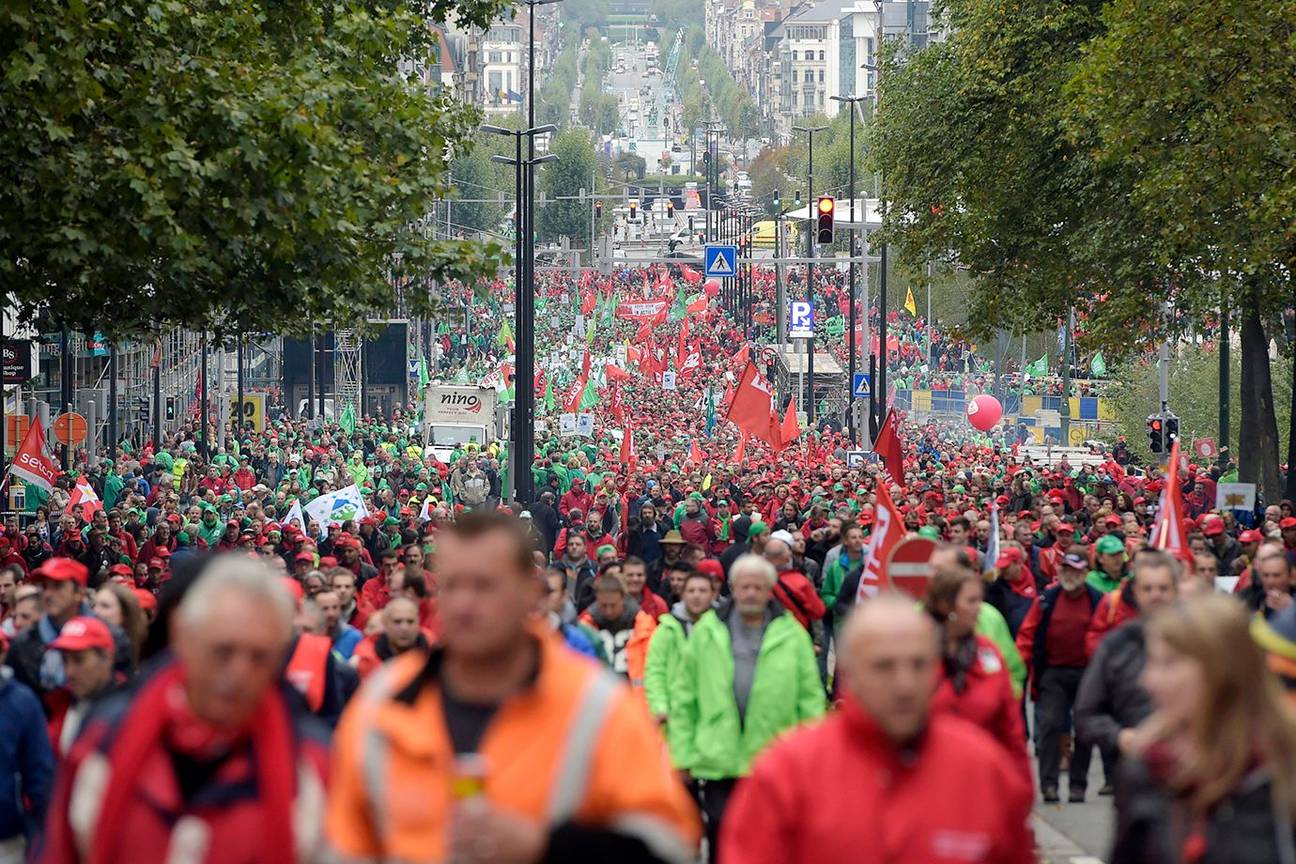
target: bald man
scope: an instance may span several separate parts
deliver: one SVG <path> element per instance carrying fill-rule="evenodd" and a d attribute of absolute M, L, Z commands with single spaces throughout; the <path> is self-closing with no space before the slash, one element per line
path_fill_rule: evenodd
<path fill-rule="evenodd" d="M 986 733 L 961 718 L 929 713 L 939 659 L 938 635 L 933 623 L 906 598 L 881 596 L 857 607 L 842 633 L 844 707 L 819 725 L 796 731 L 767 750 L 735 792 L 723 827 L 722 844 L 731 860 L 755 864 L 788 864 L 846 860 L 861 864 L 952 864 L 956 862 L 1034 863 L 1034 842 L 1026 825 L 1033 794 L 1004 750 Z"/>

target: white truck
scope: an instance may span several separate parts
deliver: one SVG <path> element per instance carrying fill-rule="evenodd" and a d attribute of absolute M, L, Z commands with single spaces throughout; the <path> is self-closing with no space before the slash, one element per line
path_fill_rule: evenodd
<path fill-rule="evenodd" d="M 500 437 L 499 420 L 497 416 L 497 393 L 493 388 L 470 385 L 454 385 L 432 382 L 424 392 L 423 440 L 425 448 L 429 446 L 438 459 L 446 463 L 454 450 L 463 445 L 473 442 L 483 446 Z"/>

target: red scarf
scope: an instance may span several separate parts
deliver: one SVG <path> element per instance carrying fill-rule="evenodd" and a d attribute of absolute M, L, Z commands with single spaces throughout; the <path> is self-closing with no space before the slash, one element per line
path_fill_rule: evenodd
<path fill-rule="evenodd" d="M 183 693 L 183 673 L 178 663 L 164 668 L 141 688 L 117 738 L 108 752 L 111 769 L 96 827 L 91 864 L 109 864 L 119 844 L 123 812 L 127 806 L 146 756 L 162 739 L 170 750 L 198 757 L 212 757 L 228 750 L 249 734 L 258 772 L 257 784 L 266 821 L 262 839 L 263 861 L 291 861 L 296 859 L 292 829 L 292 805 L 296 775 L 290 722 L 287 710 L 272 688 L 266 693 L 245 730 L 232 733 L 212 726 L 193 714 Z"/>

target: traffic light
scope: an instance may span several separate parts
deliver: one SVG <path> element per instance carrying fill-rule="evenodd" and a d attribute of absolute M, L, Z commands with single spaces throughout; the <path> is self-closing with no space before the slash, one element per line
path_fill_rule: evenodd
<path fill-rule="evenodd" d="M 779 190 L 775 189 L 772 194 L 772 204 L 773 208 L 776 212 L 780 210 L 781 202 L 780 194 Z"/>
<path fill-rule="evenodd" d="M 1164 447 L 1167 452 L 1170 451 L 1174 443 L 1179 437 L 1179 426 L 1180 422 L 1178 417 L 1174 415 L 1169 414 L 1165 416 L 1164 425 Z"/>
<path fill-rule="evenodd" d="M 632 201 L 629 204 L 629 220 L 633 222 L 636 219 L 637 203 L 638 202 Z"/>
<path fill-rule="evenodd" d="M 830 196 L 822 196 L 818 198 L 817 213 L 817 241 L 820 245 L 833 243 L 835 200 Z"/>
<path fill-rule="evenodd" d="M 594 205 L 595 209 L 595 215 L 596 219 L 602 218 L 603 206 L 602 201 L 596 201 Z"/>
<path fill-rule="evenodd" d="M 667 213 L 668 218 L 673 218 L 674 212 L 674 205 L 673 200 L 667 199 L 666 203 L 666 207 Z"/>
<path fill-rule="evenodd" d="M 1165 447 L 1164 428 L 1164 422 L 1162 417 L 1158 415 L 1152 415 L 1147 418 L 1147 423 L 1149 446 L 1151 452 L 1156 453 L 1164 452 Z"/>
<path fill-rule="evenodd" d="M 165 410 L 165 420 L 172 421 L 176 419 L 176 402 L 175 397 L 168 396 L 166 397 Z"/>

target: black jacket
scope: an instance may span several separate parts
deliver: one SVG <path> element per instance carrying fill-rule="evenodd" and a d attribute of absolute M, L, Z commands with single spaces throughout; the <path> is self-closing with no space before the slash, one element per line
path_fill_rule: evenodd
<path fill-rule="evenodd" d="M 541 551 L 545 553 L 546 558 L 551 555 L 561 526 L 561 521 L 556 508 L 540 499 L 532 503 L 529 509 L 533 522 L 541 538 L 542 546 Z"/>
<path fill-rule="evenodd" d="M 1237 789 L 1210 812 L 1205 828 L 1206 852 L 1199 864 L 1239 864 L 1243 862 L 1270 862 L 1274 864 L 1296 864 L 1296 839 L 1290 818 L 1276 812 L 1272 804 L 1270 779 L 1262 768 L 1245 777 Z M 1124 759 L 1119 766 L 1116 788 L 1117 827 L 1110 864 L 1175 864 L 1182 860 L 1182 826 L 1190 822 L 1185 804 L 1150 774 L 1142 760 Z"/>
<path fill-rule="evenodd" d="M 1150 715 L 1153 709 L 1151 698 L 1138 682 L 1145 660 L 1144 625 L 1140 618 L 1124 624 L 1103 637 L 1082 679 L 1074 707 L 1077 731 L 1081 737 L 1109 751 L 1115 751 L 1118 733 L 1124 729 L 1135 727 Z"/>

